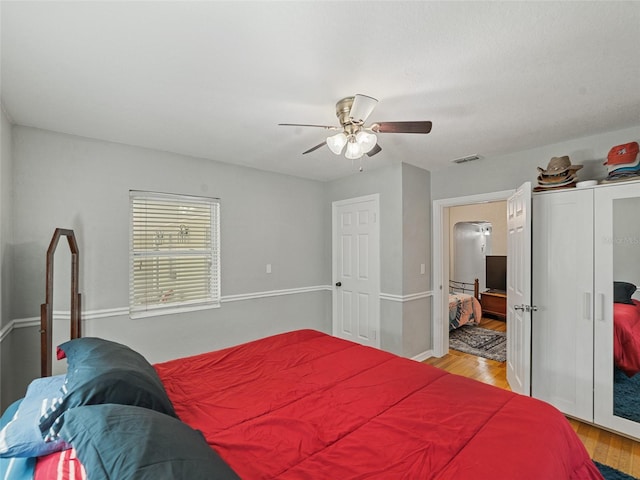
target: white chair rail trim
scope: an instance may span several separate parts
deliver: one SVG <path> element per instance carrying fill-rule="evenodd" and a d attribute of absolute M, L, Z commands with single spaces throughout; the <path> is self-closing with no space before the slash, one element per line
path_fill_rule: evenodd
<path fill-rule="evenodd" d="M 423 291 L 425 292 L 420 292 L 412 294 L 402 295 L 380 293 L 380 299 L 383 300 L 399 302 L 406 302 L 426 298 L 434 296 L 433 291 Z"/>
<path fill-rule="evenodd" d="M 221 296 L 221 303 L 251 300 L 279 296 L 324 291 L 334 291 L 332 285 L 319 285 L 314 286 L 258 292 Z M 84 320 L 92 320 L 129 315 L 129 307 L 114 308 L 82 311 L 81 318 Z M 40 317 L 27 317 L 29 318 L 16 319 L 12 320 L 0 330 L 0 343 L 11 333 L 14 328 L 40 327 Z M 405 295 L 399 295 L 380 293 L 379 298 L 383 300 L 399 302 L 406 302 L 434 296 L 432 291 L 427 291 Z M 53 320 L 67 320 L 70 315 L 70 311 L 53 311 Z"/>
<path fill-rule="evenodd" d="M 268 291 L 222 296 L 221 303 L 250 300 L 277 296 L 297 294 L 321 291 L 333 291 L 331 285 L 320 285 L 305 287 Z M 83 321 L 129 315 L 129 307 L 114 308 L 82 311 L 81 317 Z M 0 330 L 0 342 L 9 335 L 14 328 L 40 327 L 40 317 L 27 317 L 29 318 L 16 319 L 12 320 Z M 70 311 L 53 311 L 53 320 L 68 320 L 70 315 Z"/>
<path fill-rule="evenodd" d="M 329 285 L 322 285 L 318 286 L 315 286 L 287 289 L 250 293 L 231 295 L 226 295 L 221 297 L 221 303 L 249 300 L 277 296 L 323 291 L 332 291 L 333 287 Z"/>

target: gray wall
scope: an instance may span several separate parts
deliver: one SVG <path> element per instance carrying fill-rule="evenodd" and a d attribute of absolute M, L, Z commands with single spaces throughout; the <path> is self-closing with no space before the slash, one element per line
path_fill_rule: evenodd
<path fill-rule="evenodd" d="M 408 164 L 395 163 L 387 167 L 352 175 L 326 184 L 328 204 L 332 202 L 376 193 L 380 194 L 380 261 L 381 291 L 383 295 L 399 297 L 399 300 L 380 299 L 381 348 L 403 356 L 412 357 L 422 353 L 431 348 L 431 298 L 402 299 L 405 295 L 422 294 L 430 289 L 431 274 L 430 270 L 431 230 L 430 176 L 429 172 Z M 327 257 L 331 258 L 331 243 L 327 242 Z M 420 273 L 420 265 L 425 263 L 425 274 Z M 330 213 L 327 218 L 327 227 L 330 232 Z"/>
<path fill-rule="evenodd" d="M 331 232 L 331 202 L 378 193 L 380 197 L 380 245 L 381 293 L 402 295 L 402 166 L 401 162 L 390 166 L 373 170 L 366 170 L 352 175 L 326 184 L 328 204 L 328 215 L 326 219 L 327 231 Z M 331 259 L 331 241 L 326 246 L 326 257 Z"/>
<path fill-rule="evenodd" d="M 15 192 L 14 225 L 16 272 L 13 315 L 17 318 L 32 316 L 43 299 L 44 285 L 44 253 L 55 227 L 73 228 L 77 236 L 82 258 L 81 292 L 86 292 L 83 307 L 88 310 L 128 306 L 128 282 L 129 190 L 133 189 L 219 197 L 221 201 L 222 296 L 262 291 L 327 284 L 331 269 L 323 263 L 324 243 L 324 213 L 322 209 L 323 187 L 321 183 L 212 161 L 22 127 L 14 127 L 14 172 Z M 266 263 L 272 263 L 272 274 L 265 274 Z"/>
<path fill-rule="evenodd" d="M 13 192 L 12 181 L 12 128 L 3 110 L 0 110 L 0 208 L 0 280 L 0 330 L 11 322 L 10 312 L 11 298 L 9 294 L 11 283 L 11 250 L 12 228 L 12 196 Z"/>
<path fill-rule="evenodd" d="M 419 294 L 431 290 L 431 180 L 429 172 L 411 165 L 403 164 L 402 175 L 403 283 L 403 295 Z M 422 297 L 403 302 L 403 352 L 405 356 L 412 357 L 422 353 L 432 348 L 431 333 L 431 297 Z M 424 274 L 421 269 L 421 264 L 425 265 Z"/>
<path fill-rule="evenodd" d="M 38 327 L 25 320 L 37 320 L 44 295 L 44 254 L 55 227 L 74 228 L 81 251 L 81 282 L 86 334 L 102 336 L 130 344 L 153 362 L 217 348 L 294 328 L 313 328 L 331 332 L 331 202 L 376 193 L 380 194 L 381 250 L 381 292 L 399 297 L 430 291 L 431 199 L 449 198 L 512 188 L 527 180 L 535 182 L 537 165 L 545 167 L 551 157 L 568 154 L 574 163 L 586 165 L 579 178 L 603 178 L 607 172 L 601 164 L 611 146 L 640 139 L 640 126 L 457 166 L 431 173 L 399 162 L 384 168 L 355 174 L 326 184 L 207 160 L 15 126 L 11 128 L 3 115 L 2 129 L 0 246 L 2 250 L 2 296 L 0 328 L 17 319 L 20 325 L 1 344 L 0 358 L 2 407 L 21 394 L 28 381 L 38 375 Z M 219 309 L 171 316 L 132 320 L 125 314 L 128 300 L 128 189 L 138 189 L 221 197 L 222 210 L 222 297 L 312 286 L 312 292 L 227 302 Z M 381 348 L 410 357 L 431 348 L 431 297 L 381 301 Z M 265 264 L 272 264 L 273 274 L 265 274 Z M 419 274 L 420 264 L 425 263 L 426 275 Z"/>
<path fill-rule="evenodd" d="M 327 183 L 327 203 L 330 207 L 332 202 L 378 193 L 380 204 L 380 285 L 382 294 L 402 295 L 402 164 L 398 163 L 390 166 L 374 170 L 368 170 L 340 179 Z M 380 303 L 381 348 L 402 355 L 402 303 L 382 299 Z M 331 211 L 330 208 L 326 219 L 327 231 L 331 233 Z M 328 258 L 331 258 L 331 241 L 326 245 Z"/>
<path fill-rule="evenodd" d="M 537 184 L 538 166 L 546 168 L 551 158 L 566 155 L 570 157 L 572 164 L 580 164 L 585 166 L 578 172 L 578 180 L 601 179 L 606 178 L 607 170 L 603 164 L 610 149 L 616 145 L 640 140 L 640 124 L 638 126 L 561 142 L 507 155 L 487 157 L 477 161 L 452 166 L 442 170 L 431 172 L 431 188 L 432 200 L 462 197 L 483 193 L 502 191 L 516 188 L 523 183 L 529 181 L 535 188 Z"/>
<path fill-rule="evenodd" d="M 80 286 L 85 314 L 85 335 L 101 336 L 129 344 L 153 362 L 213 349 L 296 328 L 311 328 L 331 332 L 330 289 L 331 264 L 326 257 L 326 218 L 328 214 L 323 183 L 201 159 L 61 134 L 19 126 L 13 126 L 13 180 L 15 191 L 13 211 L 14 227 L 12 247 L 16 266 L 9 296 L 14 299 L 9 315 L 13 319 L 37 319 L 45 290 L 45 253 L 55 227 L 75 229 L 80 251 Z M 305 287 L 316 287 L 312 292 L 226 302 L 218 309 L 167 316 L 130 320 L 125 312 L 128 305 L 128 281 L 129 189 L 135 189 L 220 197 L 221 201 L 222 297 Z M 13 390 L 5 393 L 5 401 L 20 395 L 29 380 L 39 375 L 37 364 L 31 361 L 39 355 L 37 326 L 13 329 L 10 377 L 1 380 Z M 265 274 L 266 263 L 272 264 L 272 274 Z"/>
<path fill-rule="evenodd" d="M 14 301 L 4 306 L 6 322 L 17 320 L 11 334 L 4 340 L 0 358 L 4 360 L 2 407 L 22 394 L 29 381 L 38 376 L 39 342 L 38 328 L 39 306 L 44 301 L 45 253 L 55 227 L 74 228 L 80 248 L 80 291 L 83 296 L 84 335 L 104 337 L 130 345 L 153 362 L 206 351 L 297 328 L 312 328 L 331 333 L 331 202 L 376 193 L 381 195 L 381 292 L 398 297 L 423 292 L 429 288 L 430 212 L 429 172 L 399 162 L 385 168 L 359 173 L 328 184 L 211 161 L 14 125 L 8 166 L 14 169 L 6 176 L 15 188 L 15 202 L 3 214 L 3 222 L 13 220 L 11 241 L 2 240 L 16 266 L 4 297 Z M 127 316 L 129 208 L 128 190 L 132 189 L 212 196 L 221 198 L 222 305 L 219 309 L 132 320 Z M 408 301 L 381 301 L 382 348 L 406 356 L 424 352 L 430 342 L 430 298 L 421 298 Z M 56 280 L 70 259 L 64 241 L 56 256 Z M 67 299 L 66 283 L 54 289 L 54 311 L 69 308 L 57 298 Z M 66 321 L 55 320 L 55 343 L 65 340 Z M 308 287 L 311 291 L 265 297 L 259 293 Z M 272 274 L 265 274 L 266 263 L 272 264 Z M 420 264 L 425 263 L 426 275 L 419 274 Z M 234 296 L 254 296 L 237 300 Z"/>
<path fill-rule="evenodd" d="M 3 378 L 7 378 L 10 364 L 11 346 L 10 337 L 7 332 L 11 321 L 10 311 L 11 299 L 10 293 L 12 270 L 11 241 L 12 235 L 12 218 L 11 214 L 12 204 L 12 141 L 11 137 L 12 129 L 3 109 L 0 109 L 0 411 L 2 411 L 2 406 L 7 404 L 2 399 L 7 396 L 10 389 L 4 386 Z"/>
<path fill-rule="evenodd" d="M 527 181 L 532 182 L 532 187 L 537 184 L 538 166 L 546 168 L 551 158 L 566 155 L 570 157 L 572 164 L 581 164 L 585 166 L 578 172 L 578 180 L 601 179 L 606 177 L 607 171 L 603 164 L 610 149 L 616 145 L 640 140 L 640 124 L 636 127 L 623 129 L 567 141 L 501 156 L 489 156 L 477 161 L 452 166 L 443 170 L 431 172 L 433 200 L 459 197 L 469 195 L 513 189 Z"/>

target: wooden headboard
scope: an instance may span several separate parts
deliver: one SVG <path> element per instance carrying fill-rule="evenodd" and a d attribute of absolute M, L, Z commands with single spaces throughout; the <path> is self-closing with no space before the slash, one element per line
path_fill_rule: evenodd
<path fill-rule="evenodd" d="M 480 279 L 476 278 L 473 283 L 456 281 L 454 280 L 449 280 L 449 292 L 459 292 L 471 294 L 472 291 L 474 297 L 479 300 L 479 280 Z"/>
<path fill-rule="evenodd" d="M 79 284 L 79 251 L 73 230 L 56 228 L 46 254 L 46 298 L 45 303 L 41 305 L 41 377 L 52 376 L 52 340 L 53 318 L 53 278 L 54 254 L 61 236 L 66 236 L 71 252 L 71 271 L 70 338 L 75 339 L 81 337 L 81 320 L 80 315 L 81 297 L 78 292 Z"/>

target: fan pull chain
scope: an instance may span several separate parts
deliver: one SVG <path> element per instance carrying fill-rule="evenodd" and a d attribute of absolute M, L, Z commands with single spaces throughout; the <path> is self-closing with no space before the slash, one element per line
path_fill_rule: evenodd
<path fill-rule="evenodd" d="M 364 170 L 362 163 L 362 157 L 360 157 L 359 160 L 359 172 L 361 172 L 361 174 Z M 352 167 L 356 166 L 355 165 L 355 160 L 353 159 L 351 160 L 352 164 Z"/>

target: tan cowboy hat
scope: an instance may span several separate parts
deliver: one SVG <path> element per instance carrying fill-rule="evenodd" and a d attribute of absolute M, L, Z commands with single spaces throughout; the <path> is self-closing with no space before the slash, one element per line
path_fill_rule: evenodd
<path fill-rule="evenodd" d="M 540 168 L 542 167 L 537 167 L 539 171 L 544 175 L 557 175 L 561 174 L 570 170 L 575 171 L 581 169 L 584 165 L 571 165 L 570 157 L 566 156 L 560 157 L 553 157 L 550 161 L 546 169 Z"/>
<path fill-rule="evenodd" d="M 558 185 L 567 184 L 572 182 L 576 180 L 577 176 L 574 171 L 569 171 L 567 175 L 548 176 L 542 175 L 538 175 L 537 180 L 540 185 Z"/>

